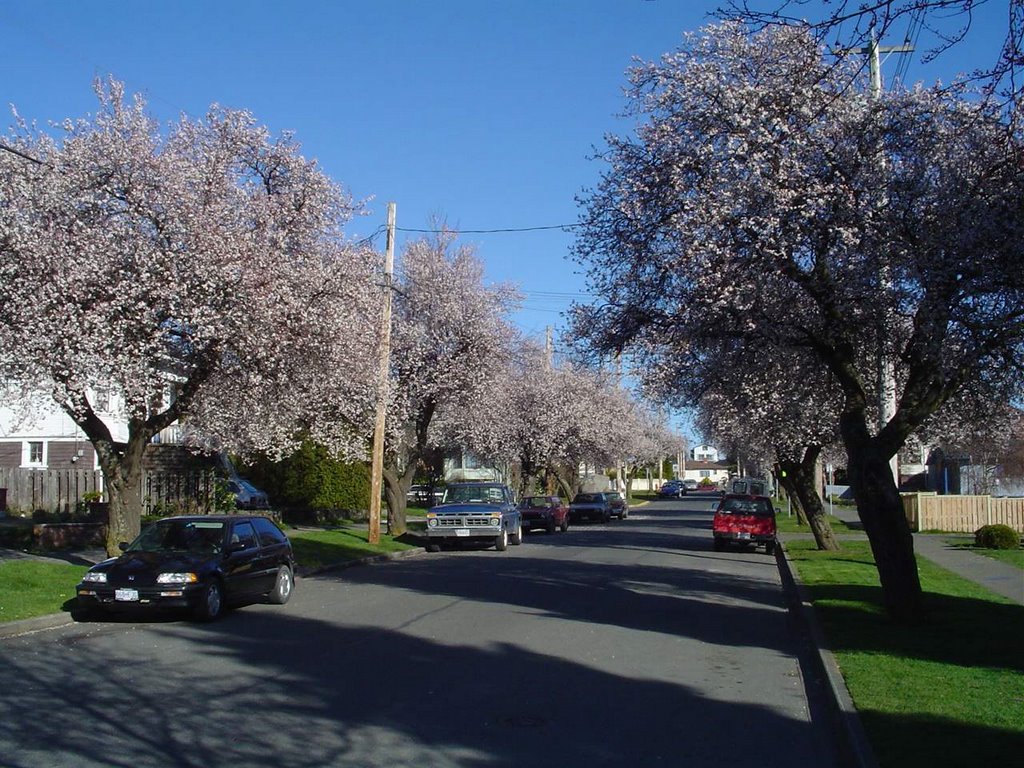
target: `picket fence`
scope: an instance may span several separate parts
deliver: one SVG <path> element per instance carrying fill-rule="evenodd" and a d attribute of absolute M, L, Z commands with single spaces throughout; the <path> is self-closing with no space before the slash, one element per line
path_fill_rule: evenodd
<path fill-rule="evenodd" d="M 102 476 L 100 470 L 79 470 L 75 469 L 43 470 L 16 468 L 0 468 L 0 508 L 25 514 L 40 510 L 50 513 L 72 513 L 78 509 L 85 493 L 102 491 Z M 164 511 L 171 507 L 183 510 L 206 512 L 212 509 L 216 484 L 216 473 L 208 471 L 145 471 L 141 481 L 141 490 L 145 513 Z"/>
<path fill-rule="evenodd" d="M 935 531 L 973 533 L 982 526 L 992 524 L 1007 525 L 1020 533 L 1024 533 L 1024 497 L 994 497 L 987 495 L 966 496 L 960 495 L 939 495 L 932 493 L 902 494 L 904 512 L 913 531 Z"/>

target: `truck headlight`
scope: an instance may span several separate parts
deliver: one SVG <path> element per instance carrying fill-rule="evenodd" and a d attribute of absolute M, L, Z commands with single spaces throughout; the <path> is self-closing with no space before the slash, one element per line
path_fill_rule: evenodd
<path fill-rule="evenodd" d="M 492 517 L 490 520 L 490 525 L 493 527 L 497 527 L 500 523 L 500 518 L 496 517 Z"/>
<path fill-rule="evenodd" d="M 437 527 L 439 523 L 436 517 L 430 517 L 427 521 L 427 525 L 432 528 Z"/>
<path fill-rule="evenodd" d="M 104 572 L 99 572 L 89 571 L 84 575 L 82 580 L 83 582 L 98 583 L 107 583 L 107 574 Z"/>

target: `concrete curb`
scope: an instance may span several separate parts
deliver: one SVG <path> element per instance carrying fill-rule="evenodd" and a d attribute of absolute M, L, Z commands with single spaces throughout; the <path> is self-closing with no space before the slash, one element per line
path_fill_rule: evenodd
<path fill-rule="evenodd" d="M 8 622 L 0 622 L 0 639 L 8 638 L 61 627 L 75 623 L 69 612 L 59 613 Z M 316 569 L 305 569 L 301 567 L 296 569 L 296 577 L 306 578 L 359 566 L 425 554 L 424 549 L 419 548 L 397 552 L 375 555 L 326 566 Z"/>
<path fill-rule="evenodd" d="M 852 766 L 856 768 L 880 768 L 834 655 L 828 648 L 806 588 L 796 575 L 784 547 L 776 546 L 775 554 L 790 611 L 806 634 L 811 643 L 811 660 L 814 672 L 823 683 L 830 718 L 840 746 L 845 752 Z"/>

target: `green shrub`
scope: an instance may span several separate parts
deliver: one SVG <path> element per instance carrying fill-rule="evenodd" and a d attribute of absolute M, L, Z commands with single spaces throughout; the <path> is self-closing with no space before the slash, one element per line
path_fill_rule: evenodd
<path fill-rule="evenodd" d="M 307 440 L 291 455 L 277 462 L 261 460 L 247 467 L 245 472 L 256 485 L 266 490 L 274 505 L 287 511 L 286 519 L 290 522 L 313 522 L 325 524 L 366 518 L 370 494 L 370 474 L 367 464 L 341 462 L 331 456 L 328 450 Z"/>
<path fill-rule="evenodd" d="M 975 544 L 979 547 L 1004 550 L 1017 549 L 1020 545 L 1020 535 L 1008 526 L 999 524 L 983 526 L 975 532 Z"/>

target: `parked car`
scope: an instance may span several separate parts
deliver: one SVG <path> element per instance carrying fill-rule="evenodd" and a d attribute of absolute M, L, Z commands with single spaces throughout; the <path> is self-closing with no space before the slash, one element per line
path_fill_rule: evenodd
<path fill-rule="evenodd" d="M 687 492 L 694 491 L 698 491 L 698 482 L 693 479 L 686 479 L 682 481 Z"/>
<path fill-rule="evenodd" d="M 685 487 L 680 480 L 669 480 L 662 484 L 658 491 L 658 498 L 678 498 L 686 493 Z"/>
<path fill-rule="evenodd" d="M 595 493 L 578 493 L 572 500 L 569 506 L 569 517 L 571 522 L 577 522 L 581 520 L 597 520 L 606 523 L 610 520 L 612 514 L 610 501 L 605 493 L 599 492 Z"/>
<path fill-rule="evenodd" d="M 621 520 L 626 519 L 629 513 L 629 507 L 624 495 L 618 492 L 607 492 L 606 495 L 608 498 L 611 509 L 611 514 Z"/>
<path fill-rule="evenodd" d="M 227 480 L 226 485 L 229 491 L 234 494 L 237 508 L 246 510 L 269 509 L 269 499 L 267 494 L 244 479 L 236 477 Z"/>
<path fill-rule="evenodd" d="M 450 483 L 446 488 L 442 503 L 431 508 L 426 515 L 427 551 L 438 552 L 443 544 L 470 542 L 492 543 L 497 551 L 505 551 L 510 542 L 516 546 L 522 543 L 523 529 L 520 509 L 516 506 L 513 493 L 506 485 L 494 482 Z"/>
<path fill-rule="evenodd" d="M 569 508 L 559 496 L 528 496 L 520 500 L 519 505 L 524 530 L 545 530 L 552 535 L 556 530 L 567 531 L 569 523 Z"/>
<path fill-rule="evenodd" d="M 713 542 L 715 551 L 721 551 L 729 544 L 764 546 L 766 554 L 774 554 L 776 543 L 776 521 L 774 508 L 769 497 L 737 494 L 727 494 L 720 501 L 713 518 Z"/>
<path fill-rule="evenodd" d="M 166 608 L 190 610 L 196 619 L 209 621 L 218 617 L 226 605 L 265 600 L 275 604 L 285 604 L 293 592 L 295 564 L 291 543 L 285 534 L 269 519 L 253 515 L 201 515 L 165 518 L 148 525 L 132 543 L 121 543 L 122 555 L 97 564 L 87 571 L 76 589 L 76 618 L 83 619 L 102 611 Z"/>

